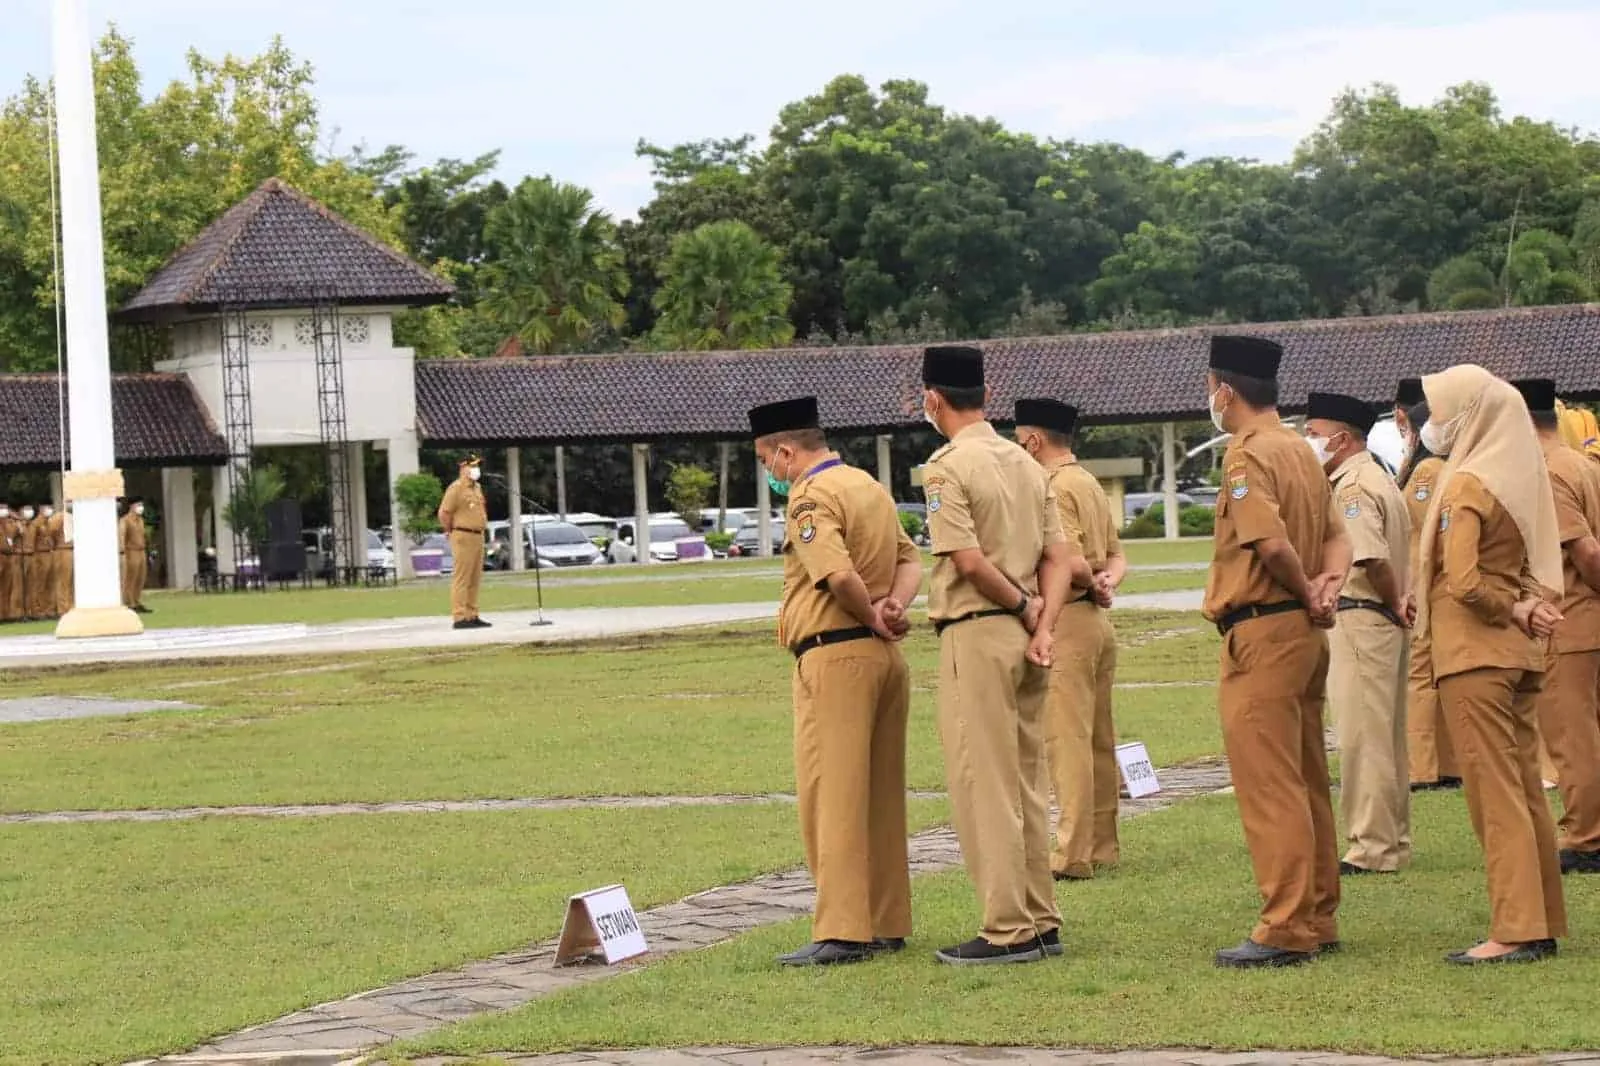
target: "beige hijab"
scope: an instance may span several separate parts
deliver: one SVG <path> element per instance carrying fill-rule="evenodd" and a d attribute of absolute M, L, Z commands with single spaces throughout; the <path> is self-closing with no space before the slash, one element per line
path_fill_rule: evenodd
<path fill-rule="evenodd" d="M 1420 576 L 1430 575 L 1438 538 L 1443 490 L 1455 473 L 1473 474 L 1516 522 L 1529 558 L 1531 574 L 1551 598 L 1559 596 L 1564 584 L 1556 514 L 1543 452 L 1523 400 L 1515 388 L 1476 365 L 1464 364 L 1422 378 L 1431 421 L 1442 427 L 1459 418 L 1451 450 L 1436 481 L 1420 538 Z M 1424 587 L 1418 595 L 1418 629 L 1425 627 L 1428 597 Z"/>

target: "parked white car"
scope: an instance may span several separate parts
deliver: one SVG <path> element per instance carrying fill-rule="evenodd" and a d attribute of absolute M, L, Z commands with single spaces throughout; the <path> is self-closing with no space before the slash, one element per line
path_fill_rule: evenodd
<path fill-rule="evenodd" d="M 704 561 L 710 557 L 704 536 L 696 534 L 679 518 L 651 518 L 648 531 L 649 542 L 648 549 L 650 561 L 657 562 Z M 607 554 L 612 563 L 634 563 L 638 558 L 634 535 L 635 522 L 623 521 L 618 524 L 617 536 L 612 542 Z"/>

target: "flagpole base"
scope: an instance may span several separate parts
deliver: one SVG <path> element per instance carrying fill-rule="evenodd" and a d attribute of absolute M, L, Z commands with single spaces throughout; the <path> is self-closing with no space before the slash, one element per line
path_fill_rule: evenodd
<path fill-rule="evenodd" d="M 60 619 L 54 634 L 56 638 L 81 638 L 137 635 L 144 632 L 144 627 L 138 615 L 127 607 L 119 605 L 114 607 L 96 608 L 75 607 Z"/>

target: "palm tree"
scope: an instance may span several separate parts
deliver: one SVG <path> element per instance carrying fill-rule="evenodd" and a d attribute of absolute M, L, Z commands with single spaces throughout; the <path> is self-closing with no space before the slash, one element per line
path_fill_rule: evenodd
<path fill-rule="evenodd" d="M 613 222 L 606 213 L 595 208 L 590 191 L 546 178 L 523 180 L 507 200 L 490 211 L 485 227 L 484 308 L 503 329 L 516 335 L 531 350 L 542 353 L 582 349 L 605 327 L 619 328 L 625 315 L 622 298 L 629 285 Z"/>
<path fill-rule="evenodd" d="M 675 239 L 653 302 L 660 313 L 655 330 L 655 343 L 664 348 L 693 351 L 776 347 L 791 340 L 794 332 L 789 313 L 793 288 L 781 278 L 778 253 L 747 225 L 737 221 L 718 221 L 703 225 Z M 730 448 L 726 442 L 719 447 L 719 533 L 723 527 L 727 506 Z"/>

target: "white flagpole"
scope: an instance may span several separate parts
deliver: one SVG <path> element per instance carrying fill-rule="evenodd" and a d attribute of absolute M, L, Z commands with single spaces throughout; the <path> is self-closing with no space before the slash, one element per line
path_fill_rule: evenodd
<path fill-rule="evenodd" d="M 124 493 L 122 475 L 115 465 L 92 59 L 85 0 L 53 0 L 53 46 L 56 119 L 60 175 L 67 388 L 70 431 L 70 468 L 63 478 L 64 495 L 73 501 L 75 560 L 75 607 L 57 623 L 58 638 L 136 634 L 144 629 L 137 615 L 122 604 L 116 502 Z"/>

